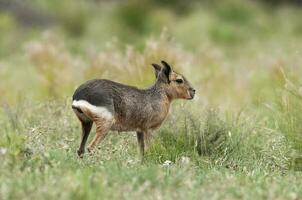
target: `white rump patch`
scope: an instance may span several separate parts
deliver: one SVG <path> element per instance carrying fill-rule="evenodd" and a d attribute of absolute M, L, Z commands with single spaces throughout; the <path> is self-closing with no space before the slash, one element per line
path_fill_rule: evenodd
<path fill-rule="evenodd" d="M 107 119 L 112 119 L 113 117 L 112 113 L 106 108 L 105 107 L 101 107 L 95 106 L 84 100 L 78 100 L 80 101 L 74 100 L 72 104 L 72 105 L 81 109 L 87 109 L 91 112 L 96 114 L 97 115 L 101 117 L 103 117 Z"/>

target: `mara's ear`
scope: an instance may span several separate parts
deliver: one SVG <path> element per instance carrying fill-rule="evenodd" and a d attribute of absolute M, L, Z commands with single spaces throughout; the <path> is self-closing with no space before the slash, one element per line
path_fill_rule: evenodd
<path fill-rule="evenodd" d="M 171 73 L 172 70 L 169 64 L 164 61 L 161 61 L 161 62 L 163 65 L 163 67 L 161 71 L 160 75 L 163 81 L 167 83 L 170 83 L 170 81 L 169 77 Z"/>
<path fill-rule="evenodd" d="M 160 72 L 162 67 L 160 65 L 156 64 L 152 64 L 153 68 L 154 67 L 155 72 L 155 76 L 157 79 Z"/>

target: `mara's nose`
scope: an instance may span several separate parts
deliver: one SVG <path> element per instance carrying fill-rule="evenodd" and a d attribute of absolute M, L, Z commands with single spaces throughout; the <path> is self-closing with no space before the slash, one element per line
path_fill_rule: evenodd
<path fill-rule="evenodd" d="M 189 92 L 190 98 L 188 99 L 193 99 L 195 95 L 195 89 L 191 88 L 189 88 Z"/>

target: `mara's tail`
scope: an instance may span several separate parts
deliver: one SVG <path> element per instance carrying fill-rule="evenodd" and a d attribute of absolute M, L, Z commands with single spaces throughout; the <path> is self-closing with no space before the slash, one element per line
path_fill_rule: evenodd
<path fill-rule="evenodd" d="M 80 113 L 83 113 L 83 111 L 79 108 L 73 105 L 72 104 L 72 109 L 76 110 Z"/>

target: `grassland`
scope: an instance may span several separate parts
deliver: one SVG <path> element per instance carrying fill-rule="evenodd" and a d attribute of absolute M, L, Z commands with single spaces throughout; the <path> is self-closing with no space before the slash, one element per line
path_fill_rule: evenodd
<path fill-rule="evenodd" d="M 302 17 L 301 8 L 291 6 L 269 7 L 254 2 L 228 1 L 224 3 L 207 3 L 195 5 L 180 13 L 178 8 L 149 3 L 146 11 L 140 3 L 130 3 L 126 5 L 85 3 L 71 6 L 70 1 L 33 2 L 47 13 L 58 12 L 58 23 L 48 28 L 24 28 L 8 13 L 0 13 L 1 42 L 0 47 L 0 104 L 0 199 L 184 199 L 302 199 L 302 139 L 302 82 L 300 76 L 302 72 Z M 173 110 L 163 126 L 154 135 L 153 142 L 143 162 L 139 156 L 135 133 L 123 133 L 111 132 L 94 155 L 79 159 L 76 155 L 80 134 L 80 126 L 71 109 L 71 96 L 74 89 L 85 80 L 98 77 L 106 78 L 141 87 L 148 87 L 155 80 L 151 64 L 164 59 L 171 62 L 176 70 L 184 74 L 197 89 L 197 98 L 192 101 L 178 101 L 173 104 Z M 140 7 L 142 12 L 133 12 Z"/>

